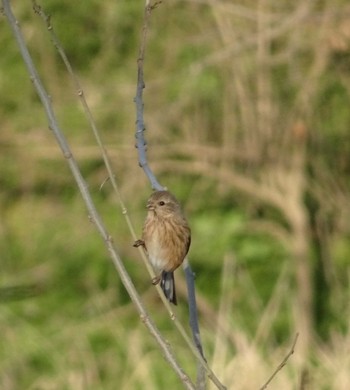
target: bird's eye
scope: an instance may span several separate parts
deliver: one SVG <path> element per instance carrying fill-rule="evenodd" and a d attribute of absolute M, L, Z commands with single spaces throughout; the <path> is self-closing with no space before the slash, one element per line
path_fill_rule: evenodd
<path fill-rule="evenodd" d="M 158 204 L 161 206 L 164 206 L 165 204 L 165 202 L 164 201 L 160 201 Z"/>

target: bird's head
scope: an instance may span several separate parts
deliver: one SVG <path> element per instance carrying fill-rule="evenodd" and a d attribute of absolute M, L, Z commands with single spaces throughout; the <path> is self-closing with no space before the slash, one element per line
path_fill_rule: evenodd
<path fill-rule="evenodd" d="M 154 213 L 158 216 L 163 217 L 168 217 L 175 213 L 181 212 L 180 206 L 177 200 L 174 195 L 167 191 L 156 191 L 149 198 L 146 206 L 149 211 Z"/>

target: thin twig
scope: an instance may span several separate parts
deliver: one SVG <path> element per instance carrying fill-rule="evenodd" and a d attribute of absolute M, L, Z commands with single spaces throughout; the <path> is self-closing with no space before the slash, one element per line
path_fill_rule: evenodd
<path fill-rule="evenodd" d="M 292 345 L 291 348 L 285 357 L 272 374 L 266 382 L 259 390 L 263 390 L 267 388 L 267 387 L 278 373 L 287 363 L 287 362 L 291 356 L 292 355 L 294 354 L 296 344 L 298 339 L 299 333 L 297 333 L 295 337 Z"/>
<path fill-rule="evenodd" d="M 120 275 L 121 280 L 137 309 L 141 319 L 160 346 L 166 359 L 172 367 L 186 388 L 194 390 L 195 387 L 188 375 L 185 373 L 176 360 L 168 344 L 163 338 L 146 311 L 136 290 L 123 264 L 111 237 L 105 227 L 92 199 L 86 182 L 83 177 L 67 142 L 59 126 L 51 104 L 50 98 L 43 85 L 24 40 L 18 23 L 13 14 L 8 0 L 2 0 L 4 12 L 19 47 L 20 51 L 28 72 L 45 110 L 49 125 L 63 154 L 67 161 L 88 210 L 91 219 L 104 241 L 109 252 L 114 265 Z"/>
<path fill-rule="evenodd" d="M 136 131 L 135 135 L 136 141 L 136 147 L 138 150 L 138 160 L 140 166 L 144 171 L 151 184 L 151 187 L 156 190 L 163 190 L 164 188 L 157 180 L 148 164 L 146 154 L 146 142 L 143 134 L 145 130 L 144 118 L 143 113 L 144 108 L 143 99 L 143 90 L 145 86 L 143 74 L 143 65 L 144 61 L 148 26 L 152 10 L 152 6 L 147 0 L 146 2 L 142 32 L 141 41 L 137 63 L 137 87 L 135 99 L 134 99 L 136 107 Z"/>

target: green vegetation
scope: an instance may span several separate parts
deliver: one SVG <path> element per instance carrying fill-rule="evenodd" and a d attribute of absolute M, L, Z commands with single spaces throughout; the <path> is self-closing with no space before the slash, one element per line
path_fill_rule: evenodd
<path fill-rule="evenodd" d="M 202 336 L 208 362 L 229 389 L 255 389 L 261 387 L 289 350 L 296 332 L 300 333 L 296 351 L 272 383 L 271 389 L 299 389 L 302 367 L 306 368 L 311 389 L 348 390 L 350 379 L 349 335 L 350 180 L 350 141 L 349 122 L 350 92 L 348 6 L 346 0 L 309 2 L 292 0 L 238 3 L 189 1 L 164 1 L 153 11 L 146 56 L 144 104 L 149 163 L 161 182 L 181 199 L 192 228 L 191 264 L 195 272 Z M 0 388 L 6 390 L 39 389 L 177 389 L 182 387 L 139 318 L 88 215 L 69 170 L 47 126 L 44 111 L 34 91 L 4 16 L 0 20 L 0 91 L 0 285 L 0 320 L 2 333 L 0 347 Z M 78 2 L 46 0 L 44 6 L 78 76 L 110 156 L 123 199 L 136 230 L 140 234 L 145 212 L 144 206 L 151 189 L 138 163 L 134 146 L 136 69 L 144 1 L 90 1 Z M 38 69 L 53 102 L 57 117 L 84 175 L 96 205 L 145 304 L 187 372 L 195 377 L 196 364 L 163 308 L 145 270 L 110 185 L 102 159 L 71 82 L 41 19 L 30 9 L 30 1 L 12 4 Z M 176 272 L 179 299 L 178 316 L 187 327 L 186 289 L 182 269 Z M 310 291 L 311 301 L 303 304 Z"/>

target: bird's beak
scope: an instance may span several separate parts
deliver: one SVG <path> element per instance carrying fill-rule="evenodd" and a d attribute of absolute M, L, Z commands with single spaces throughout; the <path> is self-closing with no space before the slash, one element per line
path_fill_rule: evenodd
<path fill-rule="evenodd" d="M 147 202 L 146 208 L 150 211 L 154 211 L 155 209 L 154 205 L 150 202 L 148 204 Z"/>

